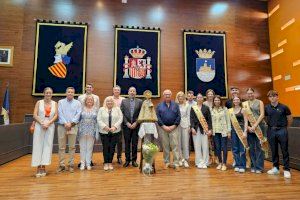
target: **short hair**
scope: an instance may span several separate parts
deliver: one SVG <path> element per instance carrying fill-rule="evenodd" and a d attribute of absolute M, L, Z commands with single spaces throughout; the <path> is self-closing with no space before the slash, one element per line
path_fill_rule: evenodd
<path fill-rule="evenodd" d="M 170 89 L 166 89 L 163 91 L 163 95 L 165 95 L 166 92 L 170 92 L 171 96 L 172 94 L 172 93 Z"/>
<path fill-rule="evenodd" d="M 131 89 L 135 89 L 135 90 L 137 89 L 133 86 L 129 87 L 128 91 Z"/>
<path fill-rule="evenodd" d="M 47 90 L 51 90 L 53 94 L 53 89 L 50 87 L 45 87 L 43 91 L 44 94 Z"/>
<path fill-rule="evenodd" d="M 253 88 L 249 87 L 251 88 L 247 88 L 246 92 L 250 91 L 255 92 Z"/>
<path fill-rule="evenodd" d="M 270 90 L 267 94 L 268 97 L 273 96 L 278 96 L 278 92 L 275 90 Z"/>
<path fill-rule="evenodd" d="M 120 89 L 121 92 L 121 87 L 118 85 L 116 85 L 112 88 L 115 89 L 117 88 Z"/>
<path fill-rule="evenodd" d="M 215 93 L 214 90 L 210 89 L 209 88 L 206 92 L 206 98 L 209 92 L 212 92 L 215 97 Z"/>
<path fill-rule="evenodd" d="M 91 83 L 87 83 L 86 86 L 90 85 L 91 86 L 93 87 L 93 84 Z"/>
<path fill-rule="evenodd" d="M 239 90 L 239 88 L 235 86 L 231 86 L 230 89 L 231 90 L 235 89 Z"/>
<path fill-rule="evenodd" d="M 103 103 L 103 107 L 107 108 L 106 103 L 107 101 L 111 100 L 113 104 L 113 107 L 117 107 L 116 106 L 115 102 L 112 96 L 109 96 L 105 98 Z"/>
<path fill-rule="evenodd" d="M 190 94 L 194 95 L 194 91 L 190 90 L 186 92 L 188 93 L 186 94 Z"/>
<path fill-rule="evenodd" d="M 66 92 L 70 89 L 74 90 L 75 92 L 75 88 L 73 87 L 67 87 L 66 90 Z"/>

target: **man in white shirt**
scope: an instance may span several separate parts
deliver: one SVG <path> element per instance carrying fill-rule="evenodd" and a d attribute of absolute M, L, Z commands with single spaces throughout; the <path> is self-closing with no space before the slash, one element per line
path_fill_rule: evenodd
<path fill-rule="evenodd" d="M 86 93 L 79 96 L 78 99 L 84 107 L 84 103 L 86 102 L 84 102 L 87 95 L 92 95 L 94 99 L 94 108 L 98 111 L 100 107 L 100 101 L 99 96 L 98 96 L 94 94 L 93 93 L 93 89 L 94 91 L 93 85 L 90 83 L 89 82 L 86 86 Z"/>

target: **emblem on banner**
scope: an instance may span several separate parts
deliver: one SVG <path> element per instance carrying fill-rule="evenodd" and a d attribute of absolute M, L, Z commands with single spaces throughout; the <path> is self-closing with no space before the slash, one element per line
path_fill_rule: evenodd
<path fill-rule="evenodd" d="M 54 45 L 56 54 L 54 57 L 55 58 L 54 62 L 54 65 L 53 65 L 49 67 L 48 68 L 52 75 L 53 75 L 59 78 L 65 78 L 67 74 L 67 70 L 66 65 L 68 65 L 70 63 L 71 59 L 71 57 L 67 56 L 67 54 L 72 47 L 73 46 L 73 42 L 72 42 L 67 45 L 64 45 L 66 44 L 59 41 Z"/>
<path fill-rule="evenodd" d="M 127 54 L 124 58 L 123 70 L 124 72 L 123 78 L 128 78 L 141 79 L 145 78 L 146 79 L 152 79 L 151 72 L 152 72 L 151 67 L 152 69 L 151 61 L 151 57 L 143 58 L 147 53 L 148 52 L 144 49 L 138 47 L 140 46 L 135 47 L 137 48 L 132 48 L 129 50 L 129 54 L 133 57 L 130 58 Z"/>
<path fill-rule="evenodd" d="M 195 51 L 197 54 L 199 58 L 196 58 L 196 73 L 199 79 L 204 82 L 209 82 L 213 80 L 215 76 L 216 71 L 215 68 L 215 60 L 216 59 L 212 58 L 215 52 L 210 49 L 209 50 L 203 49 L 205 50 L 200 49 L 199 51 L 197 50 Z"/>

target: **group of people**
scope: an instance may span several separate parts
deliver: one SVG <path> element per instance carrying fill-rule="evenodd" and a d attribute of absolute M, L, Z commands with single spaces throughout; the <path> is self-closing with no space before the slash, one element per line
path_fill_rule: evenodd
<path fill-rule="evenodd" d="M 163 149 L 164 169 L 172 168 L 179 172 L 180 167 L 190 168 L 190 139 L 192 138 L 195 154 L 195 167 L 204 169 L 216 162 L 216 170 L 227 170 L 228 139 L 231 139 L 231 145 L 234 163 L 234 171 L 241 173 L 246 171 L 246 161 L 251 162 L 250 168 L 252 173 L 263 173 L 265 153 L 268 153 L 268 143 L 272 153 L 273 168 L 266 173 L 271 174 L 279 174 L 279 165 L 278 144 L 280 144 L 283 156 L 284 172 L 284 178 L 290 178 L 287 127 L 291 125 L 292 120 L 291 113 L 288 107 L 278 102 L 278 93 L 272 89 L 267 95 L 271 103 L 265 106 L 261 100 L 256 99 L 254 89 L 250 88 L 246 90 L 247 101 L 240 99 L 239 90 L 236 86 L 230 89 L 231 95 L 223 107 L 221 97 L 209 88 L 206 93 L 206 101 L 201 93 L 197 94 L 195 102 L 193 91 L 188 91 L 186 95 L 181 91 L 177 93 L 175 100 L 172 100 L 172 92 L 168 89 L 163 92 L 163 101 L 157 105 L 155 110 L 157 117 L 157 125 Z M 58 119 L 59 166 L 56 172 L 74 171 L 74 163 L 75 145 L 77 138 L 80 146 L 80 170 L 92 170 L 92 157 L 94 142 L 100 137 L 102 143 L 104 163 L 103 167 L 105 171 L 114 169 L 112 163 L 116 147 L 117 145 L 117 162 L 122 165 L 122 140 L 124 135 L 126 160 L 123 166 L 127 168 L 130 164 L 134 167 L 138 167 L 137 157 L 138 132 L 140 125 L 138 118 L 144 102 L 136 97 L 136 89 L 130 86 L 127 99 L 120 96 L 121 89 L 118 85 L 113 88 L 113 95 L 106 97 L 101 108 L 99 97 L 93 93 L 93 85 L 89 83 L 86 87 L 86 93 L 78 97 L 78 100 L 74 99 L 75 89 L 71 87 L 66 88 L 66 97 L 57 103 L 52 100 L 52 89 L 48 87 L 44 89 L 44 99 L 37 102 L 34 111 L 34 118 L 36 122 L 33 139 L 32 166 L 37 168 L 36 177 L 46 176 L 45 166 L 51 164 L 54 130 L 54 122 Z M 68 144 L 69 159 L 67 168 L 65 162 L 65 153 L 67 140 Z M 249 159 L 246 155 L 248 150 L 251 154 Z M 170 151 L 173 155 L 173 161 L 170 160 Z"/>

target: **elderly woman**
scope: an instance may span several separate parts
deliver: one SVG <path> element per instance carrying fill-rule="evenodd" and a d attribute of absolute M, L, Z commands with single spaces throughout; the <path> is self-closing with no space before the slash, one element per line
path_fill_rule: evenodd
<path fill-rule="evenodd" d="M 123 119 L 123 115 L 120 109 L 120 108 L 115 105 L 113 97 L 109 96 L 104 101 L 103 108 L 102 106 L 99 110 L 97 119 L 99 127 L 99 131 L 101 135 L 101 139 L 103 148 L 104 166 L 105 171 L 109 170 L 113 170 L 112 162 L 114 154 L 115 148 L 115 146 L 118 141 L 119 134 L 121 134 L 121 126 Z"/>
<path fill-rule="evenodd" d="M 179 166 L 183 166 L 186 168 L 190 167 L 189 166 L 188 162 L 189 158 L 189 141 L 190 133 L 189 135 L 190 119 L 190 111 L 191 107 L 186 102 L 186 98 L 185 94 L 181 91 L 177 93 L 176 98 L 176 103 L 178 103 L 180 111 L 181 117 L 180 123 L 178 127 L 179 132 L 178 136 L 179 136 L 178 140 L 179 156 Z"/>
<path fill-rule="evenodd" d="M 43 93 L 44 95 L 44 99 L 37 102 L 34 109 L 34 115 L 33 115 L 35 122 L 36 120 L 33 138 L 32 161 L 32 167 L 37 167 L 37 170 L 36 177 L 46 176 L 46 172 L 45 165 L 51 165 L 51 159 L 53 144 L 54 130 L 55 126 L 54 123 L 58 116 L 57 103 L 52 100 L 53 90 L 49 87 L 45 88 Z"/>
<path fill-rule="evenodd" d="M 80 170 L 84 170 L 86 166 L 87 170 L 91 170 L 91 164 L 93 148 L 95 139 L 98 131 L 97 130 L 97 109 L 94 105 L 94 97 L 91 95 L 86 95 L 86 97 L 84 100 L 83 110 L 82 110 L 79 123 L 79 128 L 78 135 L 80 147 L 80 159 L 81 161 Z"/>

